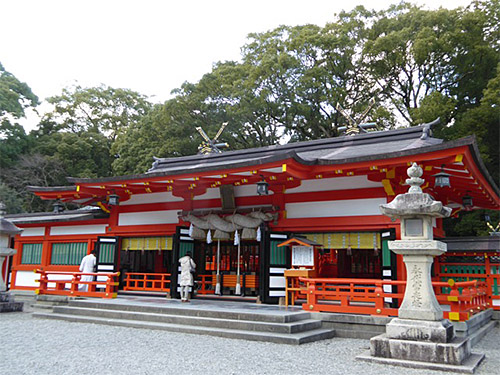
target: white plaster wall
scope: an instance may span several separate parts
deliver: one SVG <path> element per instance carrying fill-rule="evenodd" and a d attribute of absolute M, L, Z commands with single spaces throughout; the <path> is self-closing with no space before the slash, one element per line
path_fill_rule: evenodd
<path fill-rule="evenodd" d="M 32 228 L 23 228 L 23 232 L 21 233 L 21 237 L 36 236 L 43 236 L 45 233 L 45 228 L 43 227 L 36 227 Z"/>
<path fill-rule="evenodd" d="M 35 273 L 32 271 L 17 271 L 16 276 L 16 286 L 33 287 L 38 287 L 39 283 L 34 281 L 39 279 L 40 278 L 40 274 Z M 38 266 L 34 265 L 33 268 L 34 269 Z"/>
<path fill-rule="evenodd" d="M 119 214 L 118 224 L 119 226 L 134 225 L 141 225 L 164 224 L 175 224 L 179 222 L 177 214 L 179 210 L 164 210 L 162 211 L 149 211 L 133 213 L 125 213 Z"/>
<path fill-rule="evenodd" d="M 347 177 L 342 177 L 319 179 L 303 180 L 300 186 L 287 190 L 286 193 L 315 192 L 319 191 L 342 190 L 359 189 L 366 188 L 383 187 L 383 185 L 379 182 L 368 181 L 367 176 L 349 176 Z"/>
<path fill-rule="evenodd" d="M 272 290 L 270 291 L 269 292 L 269 296 L 272 297 L 284 297 L 286 295 L 286 291 L 285 290 L 281 291 Z"/>
<path fill-rule="evenodd" d="M 133 205 L 140 204 L 157 203 L 174 202 L 178 202 L 183 200 L 182 198 L 174 196 L 171 192 L 161 192 L 159 193 L 154 193 L 136 194 L 132 195 L 130 199 L 126 201 L 120 202 L 120 206 Z"/>
<path fill-rule="evenodd" d="M 32 271 L 17 271 L 16 278 L 16 286 L 31 287 L 40 287 L 39 282 L 34 281 L 40 279 L 40 274 Z M 72 279 L 72 275 L 48 275 L 49 280 L 68 280 Z M 49 282 L 48 287 L 55 287 L 55 284 Z M 65 287 L 69 289 L 71 285 L 69 283 Z M 33 267 L 34 269 L 38 266 L 34 265 Z"/>
<path fill-rule="evenodd" d="M 285 277 L 281 276 L 270 276 L 269 283 L 269 287 L 274 288 L 286 288 L 286 281 Z"/>
<path fill-rule="evenodd" d="M 235 197 L 257 196 L 257 187 L 255 183 L 251 185 L 235 186 L 234 189 Z"/>
<path fill-rule="evenodd" d="M 370 199 L 338 200 L 332 201 L 307 202 L 301 203 L 287 203 L 285 206 L 287 213 L 287 218 L 293 219 L 298 218 L 329 217 L 359 216 L 372 215 L 381 215 L 379 207 L 382 204 L 386 204 L 386 198 L 372 198 Z"/>
<path fill-rule="evenodd" d="M 220 197 L 220 193 L 219 188 L 208 188 L 205 194 L 199 196 L 195 196 L 194 199 L 195 200 L 215 199 L 221 198 Z"/>
<path fill-rule="evenodd" d="M 105 223 L 101 225 L 91 225 L 69 226 L 64 226 L 52 227 L 50 231 L 50 235 L 68 235 L 91 234 L 105 234 L 107 226 Z"/>

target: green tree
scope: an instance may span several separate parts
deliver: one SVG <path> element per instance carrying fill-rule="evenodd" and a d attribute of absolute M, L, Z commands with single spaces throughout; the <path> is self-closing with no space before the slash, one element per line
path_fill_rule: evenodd
<path fill-rule="evenodd" d="M 4 120 L 0 125 L 0 170 L 12 167 L 18 159 L 20 155 L 27 153 L 32 145 L 32 138 L 27 135 L 23 127 L 16 123 L 12 124 L 9 120 Z"/>
<path fill-rule="evenodd" d="M 0 62 L 0 170 L 4 170 L 12 166 L 17 160 L 21 154 L 28 152 L 30 144 L 29 138 L 22 127 L 16 121 L 25 116 L 25 110 L 28 108 L 35 108 L 38 104 L 38 98 L 33 93 L 27 84 L 20 81 L 12 74 L 6 71 Z"/>
<path fill-rule="evenodd" d="M 6 71 L 0 61 L 0 124 L 13 118 L 18 119 L 25 116 L 25 110 L 30 107 L 35 107 L 39 104 L 37 96 L 35 95 L 26 83 L 20 81 L 12 74 Z"/>
<path fill-rule="evenodd" d="M 27 190 L 27 186 L 58 186 L 66 184 L 66 173 L 60 161 L 56 158 L 35 153 L 22 155 L 14 167 L 6 170 L 4 183 L 10 188 L 3 191 L 14 192 L 14 199 L 18 198 L 22 200 L 22 211 L 27 212 L 46 211 L 51 209 L 51 202 L 42 200 Z"/>
<path fill-rule="evenodd" d="M 57 132 L 44 135 L 36 138 L 36 143 L 33 148 L 34 152 L 48 157 L 52 160 L 57 161 L 65 172 L 66 176 L 81 177 L 105 177 L 111 175 L 111 166 L 112 158 L 110 152 L 110 141 L 101 133 L 94 131 L 86 131 L 78 134 L 67 132 Z"/>
<path fill-rule="evenodd" d="M 500 186 L 500 164 L 499 160 L 500 140 L 500 63 L 496 70 L 496 76 L 489 80 L 487 86 L 484 90 L 479 106 L 470 109 L 457 117 L 456 123 L 452 126 L 446 129 L 445 136 L 450 139 L 460 138 L 469 135 L 475 135 L 482 158 L 486 166 L 497 185 Z"/>
<path fill-rule="evenodd" d="M 78 86 L 63 89 L 63 93 L 59 96 L 55 96 L 47 99 L 48 102 L 54 105 L 54 110 L 45 116 L 43 120 L 59 124 L 62 130 L 77 133 L 81 133 L 87 131 L 100 132 L 104 134 L 112 141 L 120 134 L 126 131 L 130 124 L 137 122 L 151 109 L 152 105 L 145 96 L 128 89 L 112 88 L 104 85 L 99 87 L 85 88 Z"/>
<path fill-rule="evenodd" d="M 5 209 L 8 214 L 20 213 L 24 211 L 22 195 L 17 191 L 6 184 L 0 181 L 0 202 L 2 202 L 6 205 Z"/>

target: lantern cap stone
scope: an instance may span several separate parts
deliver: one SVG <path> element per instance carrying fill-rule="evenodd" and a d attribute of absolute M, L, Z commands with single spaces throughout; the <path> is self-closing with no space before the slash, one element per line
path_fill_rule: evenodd
<path fill-rule="evenodd" d="M 408 193 L 397 195 L 394 200 L 387 204 L 380 205 L 381 212 L 385 215 L 394 218 L 400 218 L 424 216 L 437 217 L 447 217 L 451 215 L 452 208 L 444 207 L 442 203 L 433 199 L 430 195 L 422 192 L 421 186 L 425 180 L 420 177 L 424 174 L 422 169 L 417 163 L 412 163 L 412 164 L 407 170 L 409 178 L 405 180 L 410 187 Z"/>
<path fill-rule="evenodd" d="M 396 196 L 394 200 L 387 204 L 380 205 L 380 209 L 384 215 L 394 218 L 399 218 L 421 216 L 428 216 L 437 218 L 450 216 L 452 209 L 443 206 L 442 202 L 436 201 L 428 194 L 424 193 L 407 193 Z"/>

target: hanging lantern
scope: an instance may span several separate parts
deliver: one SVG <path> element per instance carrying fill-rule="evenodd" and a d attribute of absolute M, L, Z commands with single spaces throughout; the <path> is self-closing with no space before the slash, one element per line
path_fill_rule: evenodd
<path fill-rule="evenodd" d="M 207 244 L 208 244 L 212 243 L 211 230 L 208 230 L 206 240 Z"/>
<path fill-rule="evenodd" d="M 464 205 L 465 210 L 470 210 L 473 206 L 473 201 L 472 197 L 468 194 L 466 194 L 462 199 L 463 207 Z"/>
<path fill-rule="evenodd" d="M 257 230 L 256 237 L 256 239 L 259 243 L 261 240 L 261 232 L 260 225 Z"/>
<path fill-rule="evenodd" d="M 450 174 L 444 172 L 444 165 L 442 165 L 441 168 L 441 172 L 438 173 L 432 176 L 433 178 L 434 176 L 435 180 L 434 186 L 442 188 L 443 187 L 451 187 L 450 182 Z"/>
<path fill-rule="evenodd" d="M 263 176 L 261 176 L 262 178 L 262 180 L 258 182 L 257 183 L 257 191 L 258 195 L 268 195 L 268 189 L 269 185 L 265 180 Z"/>
<path fill-rule="evenodd" d="M 119 205 L 119 196 L 117 194 L 113 193 L 108 196 L 108 204 L 111 205 L 115 206 Z"/>

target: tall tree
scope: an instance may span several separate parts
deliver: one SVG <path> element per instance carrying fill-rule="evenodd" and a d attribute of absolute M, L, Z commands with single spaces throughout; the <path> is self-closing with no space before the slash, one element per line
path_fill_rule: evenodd
<path fill-rule="evenodd" d="M 54 105 L 54 110 L 45 116 L 43 120 L 53 122 L 60 125 L 63 130 L 78 133 L 89 131 L 100 132 L 104 134 L 112 141 L 120 134 L 126 131 L 130 124 L 137 122 L 151 109 L 152 105 L 145 96 L 128 89 L 117 89 L 102 85 L 98 87 L 86 88 L 79 86 L 64 89 L 61 95 L 48 98 L 48 102 Z"/>
<path fill-rule="evenodd" d="M 25 110 L 29 107 L 35 107 L 39 104 L 37 95 L 35 95 L 27 84 L 18 80 L 15 76 L 7 71 L 6 71 L 0 61 L 0 122 L 8 121 L 13 118 L 18 119 L 25 116 Z"/>
<path fill-rule="evenodd" d="M 38 99 L 27 84 L 18 80 L 15 76 L 7 71 L 0 62 L 0 170 L 12 167 L 19 157 L 21 155 L 29 150 L 30 141 L 22 126 L 16 121 L 25 116 L 25 110 L 28 108 L 35 108 L 38 104 Z"/>

